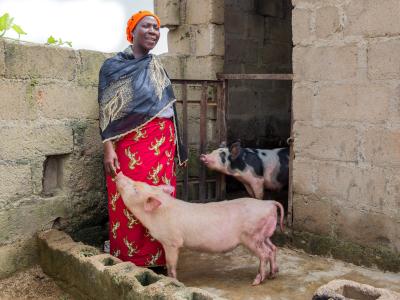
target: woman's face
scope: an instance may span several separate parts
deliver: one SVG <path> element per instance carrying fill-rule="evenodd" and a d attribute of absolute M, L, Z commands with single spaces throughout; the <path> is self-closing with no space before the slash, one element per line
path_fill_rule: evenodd
<path fill-rule="evenodd" d="M 134 44 L 148 51 L 153 49 L 156 45 L 159 39 L 160 35 L 159 27 L 157 22 L 155 18 L 151 16 L 146 16 L 138 23 L 133 32 Z"/>

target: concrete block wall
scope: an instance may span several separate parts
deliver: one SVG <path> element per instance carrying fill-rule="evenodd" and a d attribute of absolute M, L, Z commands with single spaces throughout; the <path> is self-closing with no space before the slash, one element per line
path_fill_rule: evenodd
<path fill-rule="evenodd" d="M 97 93 L 98 70 L 107 55 L 102 53 L 87 51 L 75 51 L 67 48 L 53 47 L 34 44 L 26 44 L 0 39 L 0 135 L 2 139 L 0 149 L 0 277 L 7 276 L 16 270 L 30 265 L 37 260 L 35 239 L 33 237 L 37 231 L 55 226 L 59 226 L 74 234 L 74 237 L 84 240 L 89 238 L 90 232 L 96 232 L 97 237 L 101 240 L 101 232 L 105 229 L 103 225 L 107 220 L 105 188 L 102 170 L 102 145 L 99 135 Z"/>
<path fill-rule="evenodd" d="M 165 59 L 174 61 L 176 69 L 180 71 L 171 76 L 172 78 L 197 79 L 216 79 L 216 73 L 223 71 L 224 39 L 224 0 L 206 0 L 202 1 L 192 0 L 154 0 L 155 13 L 159 15 L 161 19 L 162 26 L 169 28 L 168 39 L 168 54 L 164 55 Z"/>
<path fill-rule="evenodd" d="M 387 250 L 398 255 L 400 251 L 400 99 L 400 60 L 398 55 L 400 47 L 400 6 L 397 0 L 376 1 L 372 0 L 329 1 L 295 0 L 293 14 L 293 64 L 294 80 L 293 93 L 294 143 L 295 159 L 293 163 L 294 196 L 293 203 L 294 228 L 372 248 Z"/>
<path fill-rule="evenodd" d="M 289 0 L 226 0 L 225 5 L 225 48 L 224 73 L 292 73 L 291 5 Z M 247 146 L 267 148 L 285 146 L 284 142 L 290 135 L 291 82 L 275 81 L 235 81 L 231 80 L 229 84 L 228 129 L 228 139 L 232 140 L 240 138 Z"/>

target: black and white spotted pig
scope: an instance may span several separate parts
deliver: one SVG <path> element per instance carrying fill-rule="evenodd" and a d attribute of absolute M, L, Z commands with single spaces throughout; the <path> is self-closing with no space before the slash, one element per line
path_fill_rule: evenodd
<path fill-rule="evenodd" d="M 262 149 L 242 148 L 239 142 L 235 142 L 228 148 L 223 144 L 217 149 L 208 154 L 201 154 L 200 159 L 208 168 L 234 177 L 239 181 L 243 183 L 250 196 L 259 199 L 263 199 L 264 193 L 264 188 L 273 191 L 279 190 L 288 185 L 288 178 L 289 148 L 280 148 L 268 150 Z"/>

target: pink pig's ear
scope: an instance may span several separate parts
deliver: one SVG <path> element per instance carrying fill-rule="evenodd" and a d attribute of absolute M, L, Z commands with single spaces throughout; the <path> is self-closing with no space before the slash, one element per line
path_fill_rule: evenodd
<path fill-rule="evenodd" d="M 161 185 L 157 187 L 161 188 L 162 191 L 168 194 L 172 195 L 175 190 L 175 188 L 173 186 L 169 185 Z"/>
<path fill-rule="evenodd" d="M 156 198 L 152 196 L 150 196 L 146 201 L 144 204 L 144 210 L 147 212 L 151 212 L 158 208 L 161 204 L 161 201 L 160 201 Z"/>

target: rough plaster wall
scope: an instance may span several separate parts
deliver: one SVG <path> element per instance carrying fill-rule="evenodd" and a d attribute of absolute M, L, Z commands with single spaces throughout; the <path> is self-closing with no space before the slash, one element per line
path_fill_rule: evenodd
<path fill-rule="evenodd" d="M 289 0 L 225 0 L 225 50 L 224 73 L 291 73 L 292 58 L 291 13 L 291 5 Z M 239 138 L 249 146 L 267 148 L 283 146 L 290 133 L 291 83 L 282 81 L 247 81 L 229 81 L 229 94 L 228 139 L 232 140 Z"/>
<path fill-rule="evenodd" d="M 74 51 L 70 49 L 32 44 L 23 44 L 0 39 L 0 135 L 2 140 L 0 146 L 0 278 L 34 262 L 36 258 L 36 249 L 34 235 L 38 230 L 52 227 L 54 223 L 72 233 L 75 237 L 86 240 L 90 235 L 100 237 L 107 219 L 105 188 L 102 170 L 102 148 L 98 126 L 97 84 L 99 67 L 106 57 L 105 54 L 88 51 Z M 44 180 L 45 158 L 55 155 L 55 160 L 49 160 L 47 174 L 50 179 Z"/>
<path fill-rule="evenodd" d="M 293 92 L 293 104 L 295 141 L 294 145 L 295 155 L 293 176 L 294 180 L 294 198 L 293 202 L 294 228 L 353 242 L 366 246 L 400 252 L 400 92 L 400 4 L 398 0 L 377 1 L 373 0 L 295 0 L 293 14 L 293 39 L 295 46 L 293 54 L 294 83 Z"/>

